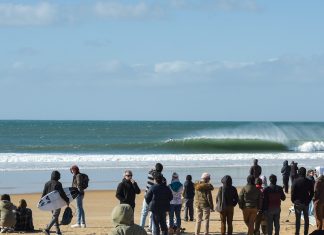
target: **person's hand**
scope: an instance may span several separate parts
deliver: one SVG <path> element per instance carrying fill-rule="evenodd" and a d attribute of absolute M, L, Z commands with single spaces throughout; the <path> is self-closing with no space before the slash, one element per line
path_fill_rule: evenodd
<path fill-rule="evenodd" d="M 135 180 L 133 179 L 131 179 L 131 183 L 134 184 L 135 182 Z"/>

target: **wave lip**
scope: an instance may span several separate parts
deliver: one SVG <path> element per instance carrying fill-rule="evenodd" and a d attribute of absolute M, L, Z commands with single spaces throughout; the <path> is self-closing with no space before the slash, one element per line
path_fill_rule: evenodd
<path fill-rule="evenodd" d="M 324 151 L 324 142 L 322 141 L 314 141 L 316 142 L 308 141 L 310 142 L 306 142 L 302 144 L 297 147 L 297 151 L 302 152 L 317 152 Z"/>

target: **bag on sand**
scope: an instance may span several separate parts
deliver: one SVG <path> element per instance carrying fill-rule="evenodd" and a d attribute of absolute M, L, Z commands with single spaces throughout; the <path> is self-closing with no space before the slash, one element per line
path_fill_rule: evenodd
<path fill-rule="evenodd" d="M 73 213 L 71 208 L 70 207 L 66 207 L 64 211 L 60 225 L 69 225 L 71 222 L 73 217 Z"/>

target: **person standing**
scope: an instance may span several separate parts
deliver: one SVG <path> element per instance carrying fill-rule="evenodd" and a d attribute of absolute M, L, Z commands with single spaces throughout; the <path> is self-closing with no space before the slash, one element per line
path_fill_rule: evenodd
<path fill-rule="evenodd" d="M 73 225 L 70 226 L 73 228 L 86 228 L 85 215 L 84 209 L 83 206 L 83 201 L 85 193 L 84 191 L 85 189 L 84 182 L 82 182 L 88 179 L 85 179 L 84 174 L 81 173 L 78 166 L 74 165 L 70 168 L 71 173 L 73 174 L 72 187 L 78 188 L 78 189 L 80 193 L 76 199 L 77 209 L 77 223 Z"/>
<path fill-rule="evenodd" d="M 266 231 L 266 225 L 265 220 L 266 220 L 263 212 L 261 209 L 259 209 L 257 213 L 256 220 L 255 218 L 255 223 L 254 234 L 256 235 L 260 235 L 260 226 L 262 231 L 265 235 Z M 261 178 L 260 176 L 260 178 L 256 179 L 256 187 L 260 192 L 260 200 L 259 205 L 260 203 L 260 208 L 261 208 L 262 203 L 263 199 L 263 192 L 265 187 L 263 186 L 263 182 Z"/>
<path fill-rule="evenodd" d="M 323 224 L 324 216 L 324 176 L 322 175 L 320 175 L 317 179 L 315 184 L 314 203 L 314 209 L 316 221 L 317 229 L 320 230 L 324 230 Z"/>
<path fill-rule="evenodd" d="M 61 182 L 59 182 L 60 178 L 61 177 L 59 172 L 57 171 L 53 171 L 51 175 L 51 180 L 46 183 L 43 190 L 42 197 L 53 191 L 57 190 L 62 199 L 66 202 L 67 205 L 69 205 L 69 199 L 65 193 L 62 186 Z M 55 226 L 57 235 L 61 235 L 62 234 L 60 230 L 59 223 L 58 219 L 61 211 L 61 208 L 57 209 L 52 211 L 52 218 L 50 222 L 47 226 L 45 230 L 43 231 L 46 235 L 50 235 L 50 230 L 53 225 Z"/>
<path fill-rule="evenodd" d="M 249 175 L 247 178 L 247 185 L 242 188 L 239 195 L 239 206 L 241 210 L 242 208 L 244 221 L 248 228 L 248 235 L 253 235 L 254 233 L 254 224 L 257 214 L 257 213 L 260 208 L 260 196 L 261 198 L 260 191 L 256 188 L 255 183 L 255 179 L 253 175 Z"/>
<path fill-rule="evenodd" d="M 225 235 L 226 231 L 226 222 L 227 224 L 228 230 L 227 234 L 232 235 L 233 231 L 233 226 L 232 224 L 234 212 L 234 207 L 237 205 L 238 201 L 238 196 L 237 189 L 233 186 L 232 185 L 232 180 L 231 176 L 227 175 L 226 175 L 222 178 L 221 183 L 224 185 L 219 188 L 219 190 L 216 199 L 216 209 L 219 211 L 221 220 L 221 235 Z"/>
<path fill-rule="evenodd" d="M 289 189 L 289 179 L 291 170 L 291 166 L 288 165 L 288 161 L 286 159 L 283 163 L 283 166 L 281 170 L 282 175 L 283 179 L 283 184 L 285 192 L 286 193 L 288 193 Z"/>
<path fill-rule="evenodd" d="M 263 192 L 264 197 L 263 206 L 263 211 L 267 218 L 267 225 L 268 235 L 272 235 L 273 228 L 273 224 L 275 228 L 275 235 L 279 235 L 280 227 L 280 219 L 281 205 L 281 201 L 285 201 L 286 197 L 281 186 L 276 185 L 277 181 L 277 179 L 276 175 L 271 174 L 269 178 L 270 182 L 270 186 L 265 188 Z"/>
<path fill-rule="evenodd" d="M 208 173 L 203 173 L 201 177 L 201 180 L 195 183 L 195 198 L 196 218 L 195 235 L 199 235 L 201 227 L 201 223 L 204 218 L 205 224 L 205 235 L 209 235 L 209 226 L 210 212 L 215 210 L 214 209 L 214 208 L 212 196 L 212 192 L 214 188 L 212 184 L 210 184 L 210 174 Z"/>
<path fill-rule="evenodd" d="M 154 177 L 155 181 L 156 184 L 153 185 L 146 194 L 145 196 L 145 200 L 148 205 L 149 205 L 149 209 L 152 213 L 152 218 L 154 226 L 153 227 L 153 235 L 159 235 L 160 233 L 160 228 L 161 230 L 163 235 L 168 235 L 168 230 L 166 222 L 166 212 L 169 211 L 170 207 L 170 202 L 173 198 L 172 192 L 171 192 L 170 188 L 163 183 L 163 175 L 160 173 L 156 173 Z"/>
<path fill-rule="evenodd" d="M 258 159 L 254 159 L 253 166 L 251 166 L 250 171 L 250 175 L 253 175 L 255 179 L 259 178 L 262 172 L 262 169 L 260 165 L 258 165 Z"/>
<path fill-rule="evenodd" d="M 148 192 L 151 187 L 155 184 L 154 177 L 156 174 L 161 173 L 163 169 L 163 165 L 160 163 L 156 163 L 155 168 L 150 170 L 148 173 L 147 180 L 147 182 L 145 194 Z M 142 206 L 141 217 L 140 222 L 140 226 L 144 228 L 145 226 L 146 217 L 147 217 L 149 210 L 148 204 L 147 204 L 145 199 L 146 198 L 144 198 Z M 153 230 L 152 226 L 150 226 L 150 230 Z M 145 195 L 143 196 L 145 197 Z"/>
<path fill-rule="evenodd" d="M 290 176 L 291 180 L 292 185 L 293 183 L 293 182 L 298 176 L 298 163 L 296 163 L 293 161 L 292 161 L 290 166 L 291 166 Z"/>
<path fill-rule="evenodd" d="M 300 225 L 301 213 L 303 213 L 304 219 L 304 235 L 308 235 L 309 223 L 309 203 L 310 203 L 312 199 L 314 194 L 314 190 L 312 182 L 306 178 L 306 169 L 302 166 L 298 171 L 298 178 L 295 179 L 292 185 L 291 190 L 291 200 L 294 205 L 296 219 L 295 226 L 296 230 L 294 234 L 299 235 L 300 229 Z"/>
<path fill-rule="evenodd" d="M 181 234 L 180 233 L 181 227 L 181 215 L 180 217 L 181 212 L 182 202 L 181 198 L 183 189 L 183 185 L 182 184 L 179 180 L 179 176 L 175 171 L 172 175 L 171 185 L 170 183 L 169 185 L 169 189 L 170 187 L 173 197 L 173 198 L 170 203 L 169 222 L 169 234 L 173 234 L 175 231 L 177 235 Z M 174 224 L 174 214 L 176 217 L 176 227 Z"/>
<path fill-rule="evenodd" d="M 187 175 L 186 178 L 186 180 L 184 184 L 183 196 L 185 201 L 185 215 L 184 220 L 188 222 L 188 218 L 191 221 L 193 221 L 194 217 L 193 202 L 195 194 L 194 184 L 193 184 L 191 175 Z M 188 216 L 189 213 L 189 218 Z"/>
<path fill-rule="evenodd" d="M 124 173 L 124 177 L 121 183 L 118 185 L 116 193 L 116 197 L 120 202 L 120 204 L 129 204 L 132 208 L 134 212 L 135 205 L 135 202 L 136 194 L 140 194 L 141 191 L 140 190 L 136 182 L 132 177 L 133 175 L 132 171 L 128 170 L 127 169 Z"/>

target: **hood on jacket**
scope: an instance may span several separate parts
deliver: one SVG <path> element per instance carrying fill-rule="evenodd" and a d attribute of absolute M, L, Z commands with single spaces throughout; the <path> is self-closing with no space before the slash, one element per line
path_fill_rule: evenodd
<path fill-rule="evenodd" d="M 133 214 L 134 214 L 133 210 L 131 206 L 127 204 L 119 204 L 113 209 L 112 214 L 112 218 L 113 222 L 116 226 L 119 225 L 126 225 L 130 226 L 134 224 L 134 218 Z"/>
<path fill-rule="evenodd" d="M 224 187 L 228 187 L 232 186 L 232 180 L 231 176 L 227 175 L 226 175 L 221 179 L 221 183 L 222 183 Z"/>
<path fill-rule="evenodd" d="M 288 161 L 286 159 L 283 163 L 283 166 L 286 167 L 288 166 Z"/>
<path fill-rule="evenodd" d="M 10 201 L 5 200 L 1 200 L 0 203 L 0 208 L 7 209 L 7 210 L 11 210 L 13 205 Z"/>
<path fill-rule="evenodd" d="M 198 191 L 211 191 L 215 188 L 209 183 L 201 182 L 201 181 L 195 184 L 195 189 Z"/>
<path fill-rule="evenodd" d="M 60 178 L 60 173 L 57 171 L 53 171 L 51 175 L 51 180 L 53 180 L 58 181 Z"/>
<path fill-rule="evenodd" d="M 173 180 L 171 184 L 170 183 L 170 188 L 173 190 L 171 191 L 178 192 L 181 187 L 182 187 L 182 183 L 179 182 L 179 180 Z"/>
<path fill-rule="evenodd" d="M 255 185 L 255 177 L 253 175 L 249 175 L 247 178 L 247 184 L 254 185 Z"/>

